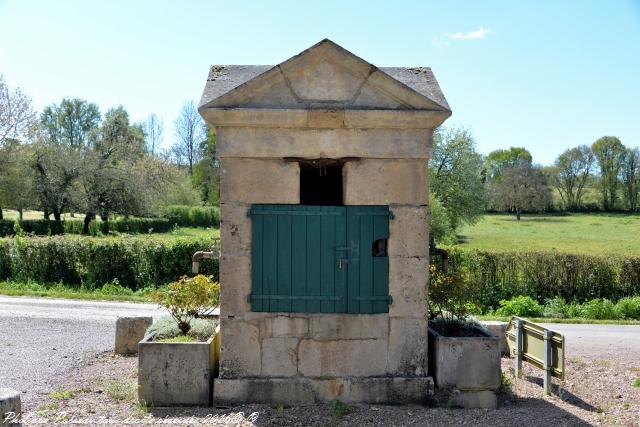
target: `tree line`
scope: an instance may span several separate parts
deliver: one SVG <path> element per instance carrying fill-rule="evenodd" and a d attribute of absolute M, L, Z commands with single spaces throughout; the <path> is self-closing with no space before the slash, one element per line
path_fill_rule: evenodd
<path fill-rule="evenodd" d="M 218 164 L 215 160 L 215 135 L 208 132 L 193 102 L 185 102 L 174 124 L 174 142 L 167 151 L 160 146 L 164 130 L 163 122 L 153 113 L 142 123 L 132 123 L 124 106 L 114 107 L 102 114 L 96 104 L 80 99 L 62 99 L 60 103 L 53 103 L 38 113 L 33 109 L 31 99 L 18 88 L 10 88 L 0 74 L 0 219 L 4 218 L 1 210 L 9 208 L 18 210 L 21 220 L 24 210 L 33 209 L 42 211 L 45 218 L 60 222 L 64 213 L 83 213 L 85 229 L 98 216 L 105 222 L 115 214 L 142 216 L 154 215 L 163 205 L 180 204 L 218 204 Z"/>
<path fill-rule="evenodd" d="M 604 136 L 589 145 L 583 145 L 568 149 L 558 156 L 552 165 L 544 167 L 535 163 L 530 152 L 524 148 L 516 147 L 496 150 L 484 156 L 477 152 L 475 140 L 466 129 L 442 127 L 435 132 L 433 142 L 433 155 L 429 162 L 431 222 L 432 234 L 441 239 L 454 235 L 455 230 L 464 223 L 471 224 L 487 211 L 511 212 L 519 220 L 523 212 L 578 211 L 615 211 L 638 212 L 640 189 L 640 149 L 624 146 L 618 137 Z M 587 202 L 584 198 L 588 190 L 592 193 L 592 200 Z"/>

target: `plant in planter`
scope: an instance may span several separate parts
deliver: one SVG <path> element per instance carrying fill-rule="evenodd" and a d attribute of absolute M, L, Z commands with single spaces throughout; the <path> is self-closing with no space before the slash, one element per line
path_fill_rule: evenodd
<path fill-rule="evenodd" d="M 429 365 L 437 386 L 447 405 L 469 408 L 495 408 L 497 404 L 496 392 L 500 386 L 500 339 L 482 328 L 478 323 L 469 320 L 469 314 L 476 309 L 471 301 L 477 290 L 476 285 L 470 282 L 465 272 L 452 269 L 447 272 L 440 271 L 436 265 L 430 265 L 430 277 Z"/>
<path fill-rule="evenodd" d="M 171 315 L 160 319 L 152 324 L 145 337 L 139 344 L 139 400 L 150 406 L 196 405 L 210 405 L 212 396 L 212 381 L 215 373 L 219 343 L 216 319 L 208 318 L 219 303 L 219 285 L 208 276 L 198 275 L 190 278 L 185 276 L 152 294 L 152 299 L 168 310 Z"/>

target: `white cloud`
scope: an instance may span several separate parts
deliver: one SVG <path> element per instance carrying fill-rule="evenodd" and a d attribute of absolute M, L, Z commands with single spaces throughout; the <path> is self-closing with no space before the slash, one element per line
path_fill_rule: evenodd
<path fill-rule="evenodd" d="M 443 34 L 448 38 L 456 40 L 471 40 L 484 39 L 485 37 L 495 33 L 491 30 L 480 26 L 479 30 L 463 33 L 464 32 L 448 33 Z"/>

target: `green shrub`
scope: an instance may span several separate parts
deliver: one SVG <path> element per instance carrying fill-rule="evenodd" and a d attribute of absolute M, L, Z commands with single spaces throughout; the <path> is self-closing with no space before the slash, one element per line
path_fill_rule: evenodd
<path fill-rule="evenodd" d="M 192 206 L 174 205 L 163 208 L 161 215 L 171 223 L 176 224 L 182 227 L 219 227 L 220 223 L 220 212 L 218 207 L 206 206 L 208 207 Z"/>
<path fill-rule="evenodd" d="M 585 302 L 595 298 L 605 298 L 615 300 L 640 294 L 640 257 L 620 256 L 600 256 L 551 252 L 502 252 L 462 249 L 458 247 L 447 248 L 451 267 L 465 271 L 470 281 L 479 283 L 478 292 L 471 299 L 485 309 L 496 309 L 500 300 L 508 300 L 519 295 L 527 295 L 538 301 L 544 301 L 551 298 L 560 297 L 567 301 Z"/>
<path fill-rule="evenodd" d="M 119 280 L 115 279 L 112 283 L 108 283 L 103 285 L 99 290 L 99 292 L 105 295 L 131 295 L 134 293 L 131 289 L 123 287 L 119 284 Z"/>
<path fill-rule="evenodd" d="M 553 298 L 547 299 L 544 307 L 543 315 L 546 317 L 560 318 L 564 318 L 568 317 L 568 312 L 569 306 L 563 298 L 559 297 L 555 297 Z"/>
<path fill-rule="evenodd" d="M 611 301 L 607 299 L 593 299 L 581 305 L 580 310 L 580 316 L 587 319 L 608 320 L 618 319 L 620 316 L 616 309 L 615 304 Z"/>
<path fill-rule="evenodd" d="M 133 290 L 137 290 L 148 287 L 155 288 L 190 272 L 192 255 L 197 251 L 210 248 L 210 240 L 179 240 L 172 242 L 156 240 L 149 236 L 138 238 L 129 236 L 105 239 L 94 239 L 75 236 L 51 236 L 49 237 L 21 237 L 0 239 L 0 280 L 8 280 L 46 284 L 61 283 L 72 288 L 98 288 L 105 284 L 117 282 L 119 286 Z M 214 259 L 204 259 L 200 266 L 202 274 L 218 276 L 218 262 Z"/>
<path fill-rule="evenodd" d="M 429 298 L 429 315 L 430 319 L 440 318 L 445 321 L 464 320 L 472 313 L 477 313 L 478 309 L 473 303 L 471 299 L 476 291 L 473 282 L 469 281 L 468 276 L 464 271 L 458 269 L 450 268 L 445 274 L 437 264 L 431 263 L 429 271 L 430 275 Z"/>
<path fill-rule="evenodd" d="M 636 319 L 640 320 L 640 295 L 635 297 L 630 297 L 624 298 L 620 300 L 616 303 L 615 309 L 619 316 L 624 319 Z"/>
<path fill-rule="evenodd" d="M 567 305 L 567 318 L 576 318 L 581 316 L 581 308 L 580 304 L 572 303 Z"/>
<path fill-rule="evenodd" d="M 146 337 L 153 336 L 158 339 L 168 339 L 175 338 L 181 335 L 181 332 L 175 319 L 170 316 L 164 316 L 153 322 L 153 323 L 147 330 L 145 334 Z M 193 337 L 200 341 L 206 341 L 213 335 L 217 326 L 218 322 L 215 318 L 209 319 L 202 319 L 192 318 L 189 320 L 190 328 L 188 335 Z"/>
<path fill-rule="evenodd" d="M 6 220 L 0 220 L 0 237 L 13 236 L 19 233 L 15 230 L 21 230 L 26 234 L 30 234 L 38 236 L 44 236 L 66 234 L 83 234 L 83 220 L 71 220 L 63 221 L 59 223 L 52 220 L 41 219 L 39 220 L 24 220 L 20 221 Z M 89 236 L 103 235 L 113 232 L 133 234 L 144 233 L 163 233 L 171 231 L 173 224 L 171 221 L 165 218 L 131 218 L 127 219 L 119 219 L 106 222 L 98 221 L 92 221 L 89 226 Z"/>
<path fill-rule="evenodd" d="M 508 300 L 502 300 L 499 302 L 500 306 L 496 311 L 497 316 L 509 316 L 538 317 L 542 315 L 544 308 L 536 301 L 530 297 L 521 295 Z"/>
<path fill-rule="evenodd" d="M 171 283 L 165 287 L 159 289 L 151 295 L 152 299 L 160 305 L 167 309 L 176 322 L 182 333 L 186 335 L 189 331 L 191 327 L 190 322 L 191 318 L 197 318 L 210 315 L 219 303 L 220 288 L 219 284 L 210 277 L 200 274 L 193 277 L 183 276 L 177 281 Z"/>

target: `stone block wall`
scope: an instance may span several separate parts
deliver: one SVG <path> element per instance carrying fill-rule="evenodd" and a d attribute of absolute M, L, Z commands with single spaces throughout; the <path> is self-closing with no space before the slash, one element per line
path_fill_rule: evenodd
<path fill-rule="evenodd" d="M 336 130 L 287 130 L 279 140 L 275 129 L 218 129 L 218 144 L 221 163 L 221 335 L 220 380 L 251 378 L 313 378 L 323 382 L 328 378 L 363 377 L 426 377 L 428 342 L 426 312 L 428 257 L 427 158 L 431 131 L 396 131 L 394 138 L 403 142 L 392 157 L 376 143 L 367 147 L 364 141 L 380 141 L 388 134 L 387 130 L 346 132 L 347 142 L 335 137 Z M 319 148 L 312 158 L 327 157 L 324 153 L 330 150 L 332 158 L 348 157 L 351 153 L 349 142 L 357 144 L 361 159 L 346 163 L 343 169 L 344 205 L 389 205 L 395 217 L 390 221 L 389 256 L 389 291 L 394 301 L 386 314 L 289 313 L 252 313 L 247 298 L 251 291 L 251 220 L 247 215 L 252 203 L 299 204 L 299 165 L 273 156 L 290 151 L 287 147 Z M 299 140 L 287 142 L 291 135 L 298 135 L 306 144 L 301 144 Z M 248 144 L 238 145 L 239 138 L 243 134 Z"/>

